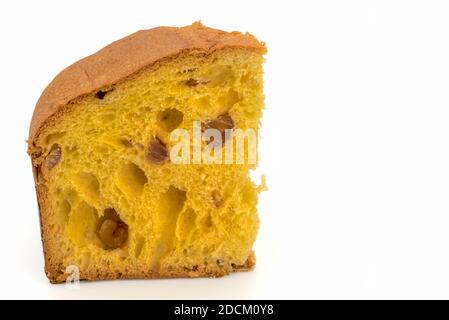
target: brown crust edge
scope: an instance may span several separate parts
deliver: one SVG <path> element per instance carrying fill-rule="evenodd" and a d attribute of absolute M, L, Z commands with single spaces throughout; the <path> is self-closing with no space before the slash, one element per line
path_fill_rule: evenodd
<path fill-rule="evenodd" d="M 254 252 L 252 251 L 243 265 L 234 265 L 227 267 L 214 267 L 200 266 L 196 269 L 176 268 L 156 271 L 150 270 L 137 270 L 129 273 L 113 272 L 109 270 L 102 270 L 97 273 L 80 274 L 80 280 L 95 281 L 101 280 L 136 279 L 158 279 L 181 278 L 197 278 L 202 277 L 217 278 L 222 277 L 234 272 L 246 272 L 254 269 L 256 262 L 256 258 Z M 56 284 L 65 282 L 69 274 L 63 273 L 59 270 L 53 274 L 52 270 L 46 270 L 47 276 L 52 284 Z"/>

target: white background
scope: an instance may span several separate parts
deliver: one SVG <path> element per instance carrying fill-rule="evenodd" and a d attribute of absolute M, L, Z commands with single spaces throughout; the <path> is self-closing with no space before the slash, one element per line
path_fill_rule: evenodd
<path fill-rule="evenodd" d="M 449 298 L 449 2 L 445 1 L 182 1 L 41 1 L 0 1 L 0 103 L 1 135 L 0 216 L 0 298 L 231 298 L 235 299 L 270 298 Z M 261 195 L 259 208 L 262 226 L 255 246 L 258 262 L 255 272 L 235 274 L 221 279 L 83 282 L 79 289 L 69 290 L 63 285 L 50 285 L 44 275 L 37 209 L 30 163 L 25 142 L 34 105 L 43 89 L 61 69 L 117 39 L 138 30 L 164 25 L 183 26 L 200 19 L 208 26 L 227 30 L 249 31 L 268 44 L 265 68 L 266 110 L 264 114 L 261 147 L 261 171 L 267 175 L 269 190 Z"/>

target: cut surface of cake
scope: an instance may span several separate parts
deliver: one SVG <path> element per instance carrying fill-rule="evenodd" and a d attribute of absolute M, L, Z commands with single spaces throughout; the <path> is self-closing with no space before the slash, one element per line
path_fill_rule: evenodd
<path fill-rule="evenodd" d="M 262 64 L 266 46 L 250 34 L 220 31 L 195 23 L 183 28 L 163 27 L 140 31 L 113 43 L 94 54 L 79 61 L 62 71 L 43 92 L 36 106 L 30 126 L 28 152 L 31 157 L 39 207 L 46 274 L 52 283 L 64 282 L 75 269 L 80 279 L 91 280 L 129 278 L 145 278 L 222 276 L 234 271 L 251 270 L 256 262 L 252 248 L 258 230 L 257 197 L 264 186 L 253 184 L 248 173 L 257 166 L 257 140 L 263 103 Z"/>

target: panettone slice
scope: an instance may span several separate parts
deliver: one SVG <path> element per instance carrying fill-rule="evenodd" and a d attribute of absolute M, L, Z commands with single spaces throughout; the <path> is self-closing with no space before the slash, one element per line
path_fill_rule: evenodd
<path fill-rule="evenodd" d="M 76 269 L 81 279 L 93 280 L 100 279 L 223 276 L 233 271 L 250 270 L 256 262 L 252 250 L 259 224 L 256 207 L 258 194 L 263 187 L 254 184 L 249 177 L 249 171 L 257 165 L 257 141 L 261 111 L 263 106 L 262 65 L 265 46 L 250 34 L 230 33 L 208 28 L 198 23 L 182 28 L 162 27 L 138 32 L 116 42 L 66 68 L 46 88 L 36 106 L 30 127 L 28 150 L 32 160 L 40 214 L 46 273 L 51 282 L 63 282 Z"/>

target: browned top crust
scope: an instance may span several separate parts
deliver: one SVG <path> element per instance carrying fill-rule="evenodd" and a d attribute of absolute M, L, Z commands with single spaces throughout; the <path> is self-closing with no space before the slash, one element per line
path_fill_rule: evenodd
<path fill-rule="evenodd" d="M 68 67 L 58 74 L 43 92 L 36 105 L 29 129 L 29 148 L 44 122 L 59 111 L 71 101 L 83 95 L 98 91 L 102 88 L 110 86 L 167 57 L 175 56 L 187 51 L 208 54 L 224 48 L 245 48 L 259 51 L 264 54 L 266 50 L 264 43 L 259 42 L 256 38 L 248 33 L 244 34 L 237 32 L 226 32 L 206 27 L 199 22 L 192 23 L 192 25 L 180 28 L 170 27 L 160 27 L 152 29 L 139 31 L 124 38 L 114 42 L 94 54 L 82 59 Z"/>

